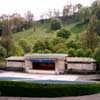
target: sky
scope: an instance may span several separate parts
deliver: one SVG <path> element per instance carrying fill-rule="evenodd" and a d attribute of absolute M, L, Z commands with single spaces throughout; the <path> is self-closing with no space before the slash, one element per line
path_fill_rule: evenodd
<path fill-rule="evenodd" d="M 68 0 L 0 0 L 0 15 L 5 14 L 20 13 L 22 15 L 24 15 L 27 11 L 31 11 L 35 16 L 36 19 L 39 19 L 39 16 L 44 13 L 48 11 L 48 9 L 52 9 L 56 8 L 54 9 L 59 9 L 61 12 L 63 8 L 63 6 L 67 4 Z M 71 0 L 71 1 L 73 4 L 80 3 L 85 6 L 87 6 L 91 5 L 91 3 L 95 0 Z"/>

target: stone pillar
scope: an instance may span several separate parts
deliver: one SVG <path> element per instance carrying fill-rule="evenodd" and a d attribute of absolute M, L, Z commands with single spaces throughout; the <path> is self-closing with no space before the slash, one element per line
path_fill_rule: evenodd
<path fill-rule="evenodd" d="M 65 62 L 62 60 L 57 60 L 55 63 L 55 70 L 56 74 L 64 73 L 65 67 Z"/>
<path fill-rule="evenodd" d="M 28 70 L 32 70 L 32 62 L 29 60 L 25 60 L 25 69 Z"/>

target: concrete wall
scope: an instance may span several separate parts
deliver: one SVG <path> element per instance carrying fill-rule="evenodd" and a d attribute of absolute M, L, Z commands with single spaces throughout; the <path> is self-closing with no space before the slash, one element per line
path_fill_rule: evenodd
<path fill-rule="evenodd" d="M 63 73 L 65 69 L 65 62 L 61 60 L 57 60 L 59 61 L 55 62 L 55 73 L 59 73 L 57 74 L 62 73 Z"/>
<path fill-rule="evenodd" d="M 64 62 L 65 58 L 66 57 L 56 56 L 52 56 L 54 55 L 50 56 L 27 56 L 25 60 L 25 69 L 28 70 L 32 70 L 33 68 L 32 69 L 32 64 L 31 60 L 36 59 L 55 59 L 56 60 L 55 63 L 55 73 L 63 73 L 65 69 L 65 60 Z"/>
<path fill-rule="evenodd" d="M 6 66 L 9 67 L 24 67 L 25 63 L 23 62 L 10 61 L 7 61 Z"/>
<path fill-rule="evenodd" d="M 32 66 L 32 62 L 29 60 L 25 60 L 25 66 L 24 66 L 26 70 L 32 70 L 33 69 Z"/>
<path fill-rule="evenodd" d="M 68 63 L 68 69 L 72 69 L 85 70 L 96 70 L 96 64 L 90 63 Z"/>

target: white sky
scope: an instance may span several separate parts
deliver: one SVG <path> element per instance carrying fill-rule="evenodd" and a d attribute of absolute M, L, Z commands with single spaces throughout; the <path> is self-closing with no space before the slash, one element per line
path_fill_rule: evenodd
<path fill-rule="evenodd" d="M 30 11 L 34 14 L 36 19 L 39 19 L 39 16 L 43 13 L 47 11 L 48 11 L 49 7 L 50 9 L 54 9 L 55 8 L 60 10 L 61 12 L 63 7 L 65 4 L 66 6 L 66 4 L 68 0 L 0 0 L 0 16 L 1 14 L 5 14 L 20 13 L 22 15 L 24 15 L 26 11 L 27 13 L 28 9 Z M 74 3 L 73 4 L 77 3 L 81 3 L 82 5 L 87 6 L 91 4 L 94 0 L 70 0 Z"/>

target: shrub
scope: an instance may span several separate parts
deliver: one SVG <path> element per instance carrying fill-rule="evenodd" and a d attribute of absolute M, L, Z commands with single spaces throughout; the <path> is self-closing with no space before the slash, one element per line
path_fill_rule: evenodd
<path fill-rule="evenodd" d="M 70 48 L 68 51 L 68 55 L 72 57 L 76 56 L 75 55 L 76 50 L 74 48 Z"/>
<path fill-rule="evenodd" d="M 56 52 L 56 53 L 60 53 L 65 54 L 67 50 L 63 49 L 62 47 L 60 50 L 59 48 Z"/>
<path fill-rule="evenodd" d="M 69 84 L 51 84 L 47 83 L 49 84 L 37 83 L 22 82 L 10 81 L 0 81 L 0 91 L 2 96 L 13 96 L 28 97 L 55 97 L 70 96 L 75 96 L 88 95 L 96 93 L 100 93 L 100 84 L 82 84 L 84 85 L 80 84 L 82 85 L 78 84 L 79 85 L 75 84 L 71 85 L 72 84 L 67 85 Z"/>
<path fill-rule="evenodd" d="M 0 46 L 0 59 L 2 59 L 6 57 L 7 56 L 7 52 L 5 48 L 1 45 Z"/>
<path fill-rule="evenodd" d="M 56 53 L 66 53 L 67 49 L 66 51 L 66 47 L 64 43 L 60 43 L 56 44 L 53 48 L 53 52 Z"/>
<path fill-rule="evenodd" d="M 85 52 L 83 49 L 78 49 L 75 51 L 75 55 L 78 57 L 84 57 L 85 55 L 84 51 Z"/>
<path fill-rule="evenodd" d="M 67 44 L 67 48 L 72 48 L 76 49 L 80 48 L 80 44 L 76 41 L 72 40 L 68 40 L 70 41 L 67 41 L 66 46 Z"/>
<path fill-rule="evenodd" d="M 51 48 L 50 42 L 49 42 L 48 38 L 46 38 L 42 40 L 37 40 L 33 47 L 34 52 L 43 53 L 45 53 L 46 50 L 50 50 Z"/>
<path fill-rule="evenodd" d="M 27 41 L 28 40 L 22 39 L 19 41 L 19 44 L 23 49 L 25 53 L 31 53 L 32 51 L 32 46 L 30 45 L 29 44 Z"/>
<path fill-rule="evenodd" d="M 63 38 L 67 38 L 65 39 L 69 38 L 70 34 L 71 34 L 71 32 L 63 28 L 57 32 L 57 36 Z"/>
<path fill-rule="evenodd" d="M 92 50 L 91 49 L 88 49 L 84 50 L 85 57 L 92 57 Z"/>
<path fill-rule="evenodd" d="M 55 18 L 51 20 L 51 30 L 56 30 L 61 29 L 62 25 L 61 20 L 57 18 Z"/>
<path fill-rule="evenodd" d="M 98 62 L 96 63 L 100 63 L 100 48 L 96 48 L 93 55 L 94 59 Z"/>
<path fill-rule="evenodd" d="M 22 47 L 20 45 L 16 44 L 14 45 L 13 45 L 10 51 L 10 56 L 20 56 L 24 55 L 24 51 Z"/>

